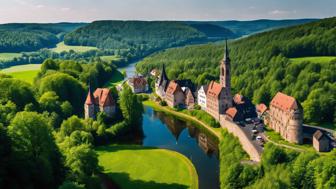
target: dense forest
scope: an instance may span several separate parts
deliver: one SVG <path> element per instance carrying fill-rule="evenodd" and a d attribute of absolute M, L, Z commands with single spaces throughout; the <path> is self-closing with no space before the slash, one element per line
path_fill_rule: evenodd
<path fill-rule="evenodd" d="M 193 41 L 205 39 L 205 35 L 197 30 L 181 22 L 165 21 L 155 21 L 151 22 L 141 21 L 96 21 L 86 26 L 78 29 L 66 35 L 64 39 L 65 44 L 70 45 L 95 46 L 96 47 L 106 49 L 134 49 L 137 53 L 146 54 L 149 52 L 160 49 L 170 47 L 181 45 Z"/>
<path fill-rule="evenodd" d="M 189 24 L 192 27 L 205 34 L 210 40 L 214 38 L 215 39 L 223 39 L 227 38 L 229 39 L 238 37 L 237 35 L 230 30 L 224 27 L 219 26 L 214 24 L 199 22 L 193 22 Z"/>
<path fill-rule="evenodd" d="M 314 152 L 298 152 L 276 146 L 271 143 L 266 143 L 262 158 L 261 163 L 257 165 L 242 162 L 247 159 L 247 155 L 243 150 L 237 139 L 234 138 L 234 136 L 223 130 L 223 139 L 220 143 L 220 175 L 221 189 L 238 189 L 242 188 L 257 189 L 263 188 L 282 189 L 290 188 L 321 189 L 331 189 L 336 187 L 335 176 L 336 178 L 336 152 L 335 150 L 328 154 L 320 155 Z"/>
<path fill-rule="evenodd" d="M 34 86 L 22 81 L 0 73 L 0 131 L 0 188 L 29 188 L 33 189 L 58 188 L 62 189 L 69 188 L 92 189 L 101 188 L 100 176 L 102 169 L 98 164 L 97 155 L 93 148 L 98 145 L 110 143 L 122 137 L 130 137 L 141 136 L 142 110 L 142 104 L 137 96 L 133 94 L 130 88 L 126 88 L 118 95 L 115 89 L 112 93 L 118 104 L 116 114 L 110 119 L 103 113 L 98 113 L 96 120 L 81 118 L 83 114 L 83 106 L 88 86 L 90 80 L 92 88 L 100 87 L 115 74 L 119 73 L 114 65 L 106 62 L 98 61 L 87 63 L 80 62 L 48 59 L 42 65 L 41 70 L 34 82 Z"/>
<path fill-rule="evenodd" d="M 62 39 L 64 34 L 75 29 L 84 25 L 85 24 L 79 23 L 68 23 L 46 24 L 25 24 L 16 23 L 12 24 L 6 24 L 0 25 L 0 52 L 14 52 L 35 51 L 44 48 L 54 47 Z"/>
<path fill-rule="evenodd" d="M 229 44 L 230 49 L 232 82 L 233 91 L 244 95 L 252 99 L 256 103 L 264 102 L 268 104 L 277 91 L 282 91 L 297 98 L 302 103 L 305 113 L 305 121 L 318 123 L 327 122 L 335 122 L 336 92 L 336 59 L 326 63 L 314 62 L 293 63 L 289 58 L 293 57 L 316 56 L 336 56 L 336 18 L 330 18 L 302 25 L 262 33 L 235 41 Z M 208 83 L 211 80 L 219 80 L 219 62 L 223 57 L 224 49 L 223 45 L 217 44 L 208 44 L 204 45 L 198 45 L 169 49 L 146 58 L 136 66 L 141 73 L 147 74 L 152 68 L 160 68 L 162 64 L 166 64 L 167 71 L 169 78 L 186 79 L 190 79 L 199 85 Z"/>

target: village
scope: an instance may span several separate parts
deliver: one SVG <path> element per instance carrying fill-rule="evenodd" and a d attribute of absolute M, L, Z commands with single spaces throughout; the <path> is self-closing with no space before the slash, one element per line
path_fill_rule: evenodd
<path fill-rule="evenodd" d="M 264 131 L 266 125 L 271 129 L 280 134 L 283 139 L 291 143 L 298 144 L 312 144 L 315 150 L 319 152 L 327 152 L 335 147 L 335 140 L 329 130 L 323 128 L 305 125 L 303 123 L 303 109 L 298 101 L 293 97 L 280 92 L 275 95 L 271 101 L 269 107 L 262 103 L 254 105 L 250 99 L 240 94 L 231 94 L 231 81 L 230 68 L 231 60 L 229 54 L 229 49 L 226 41 L 224 55 L 223 59 L 220 63 L 220 72 L 219 83 L 213 80 L 208 84 L 200 86 L 195 86 L 191 80 L 179 80 L 169 79 L 166 73 L 164 64 L 160 71 L 154 68 L 149 75 L 155 78 L 155 91 L 156 101 L 171 108 L 186 109 L 200 108 L 206 112 L 219 122 L 221 126 L 238 137 L 243 147 L 255 161 L 260 161 L 260 159 L 264 144 L 269 140 Z M 85 111 L 85 118 L 96 118 L 96 113 L 100 111 L 105 113 L 109 116 L 113 116 L 116 108 L 116 103 L 111 94 L 110 89 L 106 88 L 98 88 L 92 94 L 92 88 L 89 89 L 84 107 Z M 149 84 L 147 78 L 137 74 L 127 79 L 125 83 L 132 89 L 133 93 L 149 93 Z M 121 85 L 117 90 L 122 90 Z"/>

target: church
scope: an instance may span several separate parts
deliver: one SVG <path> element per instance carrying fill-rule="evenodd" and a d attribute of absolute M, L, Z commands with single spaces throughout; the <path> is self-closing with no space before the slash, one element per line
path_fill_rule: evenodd
<path fill-rule="evenodd" d="M 230 68 L 230 63 L 229 52 L 227 44 L 226 40 L 225 47 L 224 57 L 220 64 L 220 84 L 215 81 L 211 81 L 208 87 L 206 95 L 206 111 L 211 115 L 217 120 L 219 121 L 220 120 L 220 116 L 221 114 L 225 114 L 225 112 L 228 108 L 232 107 L 231 83 Z"/>

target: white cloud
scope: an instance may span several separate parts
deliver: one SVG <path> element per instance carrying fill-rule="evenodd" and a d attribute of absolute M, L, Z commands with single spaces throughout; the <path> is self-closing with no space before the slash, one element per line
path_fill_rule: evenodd
<path fill-rule="evenodd" d="M 286 16 L 294 14 L 297 14 L 297 10 L 281 10 L 275 9 L 277 10 L 273 10 L 268 13 L 271 15 L 282 16 Z"/>
<path fill-rule="evenodd" d="M 39 4 L 34 6 L 37 8 L 44 8 L 45 6 L 46 5 Z"/>
<path fill-rule="evenodd" d="M 61 8 L 61 11 L 67 11 L 72 10 L 68 7 L 65 7 Z"/>

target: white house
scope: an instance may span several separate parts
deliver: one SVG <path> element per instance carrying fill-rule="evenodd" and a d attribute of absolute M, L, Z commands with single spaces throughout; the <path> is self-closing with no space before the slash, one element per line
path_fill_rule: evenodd
<path fill-rule="evenodd" d="M 198 91 L 197 98 L 198 105 L 201 106 L 202 109 L 205 110 L 206 110 L 206 96 L 208 88 L 208 85 L 202 85 L 199 89 Z"/>

